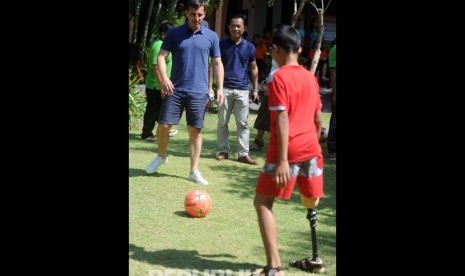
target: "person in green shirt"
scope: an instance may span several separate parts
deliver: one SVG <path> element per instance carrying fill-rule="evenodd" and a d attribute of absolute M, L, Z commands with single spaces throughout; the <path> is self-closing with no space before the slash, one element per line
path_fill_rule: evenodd
<path fill-rule="evenodd" d="M 151 44 L 148 55 L 148 71 L 145 79 L 146 93 L 146 107 L 143 119 L 143 123 L 141 139 L 151 142 L 157 141 L 152 132 L 158 119 L 159 115 L 163 99 L 162 99 L 157 65 L 157 57 L 166 34 L 170 29 L 175 26 L 171 23 L 165 22 L 160 25 L 159 30 L 159 37 Z M 168 76 L 171 74 L 171 54 L 167 59 L 167 65 L 166 69 Z M 178 132 L 175 128 L 170 131 L 170 136 L 172 136 Z"/>
<path fill-rule="evenodd" d="M 186 19 L 185 14 L 185 6 L 183 2 L 178 0 L 176 8 L 177 13 L 177 17 L 174 21 L 174 26 L 176 27 L 182 25 L 184 25 Z"/>

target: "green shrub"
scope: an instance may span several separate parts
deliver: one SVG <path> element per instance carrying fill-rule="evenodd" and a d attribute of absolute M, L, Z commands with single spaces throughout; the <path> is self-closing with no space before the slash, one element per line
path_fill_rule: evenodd
<path fill-rule="evenodd" d="M 139 92 L 136 87 L 141 81 L 135 72 L 129 68 L 129 125 L 129 129 L 131 129 L 135 126 L 137 121 L 142 118 L 145 110 L 145 100 L 143 96 Z"/>

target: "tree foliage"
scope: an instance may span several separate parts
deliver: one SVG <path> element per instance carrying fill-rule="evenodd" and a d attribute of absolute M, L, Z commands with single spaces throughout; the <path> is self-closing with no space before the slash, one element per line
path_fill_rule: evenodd
<path fill-rule="evenodd" d="M 176 7 L 178 0 L 129 0 L 129 42 L 132 49 L 137 48 L 140 53 L 135 60 L 131 60 L 129 67 L 129 128 L 131 129 L 139 119 L 143 116 L 144 104 L 145 100 L 140 94 L 137 89 L 137 85 L 144 82 L 143 76 L 147 69 L 145 59 L 147 55 L 145 55 L 146 49 L 158 35 L 158 31 L 159 27 L 162 23 L 168 21 L 173 23 L 177 16 Z M 211 14 L 223 4 L 223 0 L 206 0 L 206 10 L 207 14 Z"/>
<path fill-rule="evenodd" d="M 330 4 L 332 0 L 329 0 L 325 6 L 325 0 L 319 0 L 319 4 L 317 4 L 316 0 L 301 0 L 298 9 L 292 17 L 292 26 L 294 27 L 306 3 L 309 3 L 315 10 L 317 12 L 318 18 L 317 22 L 318 26 L 318 36 L 315 45 L 315 53 L 311 63 L 310 71 L 315 74 L 319 60 L 321 52 L 321 45 L 324 32 L 324 14 Z M 268 2 L 275 2 L 273 0 L 269 0 Z"/>
<path fill-rule="evenodd" d="M 151 43 L 158 34 L 158 29 L 161 23 L 168 21 L 173 22 L 176 17 L 176 10 L 177 0 L 129 0 L 129 12 L 134 16 L 134 27 L 132 34 L 131 43 L 137 46 L 141 49 L 151 44 Z M 220 8 L 223 4 L 223 0 L 205 0 L 207 14 L 214 13 L 216 9 Z"/>

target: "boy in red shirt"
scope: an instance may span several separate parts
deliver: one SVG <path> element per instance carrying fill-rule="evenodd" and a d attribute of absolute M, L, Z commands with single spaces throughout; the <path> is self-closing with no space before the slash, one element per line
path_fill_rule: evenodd
<path fill-rule="evenodd" d="M 319 199 L 323 194 L 323 158 L 319 141 L 322 126 L 321 117 L 321 105 L 318 82 L 314 75 L 298 63 L 298 57 L 301 52 L 300 37 L 296 29 L 290 26 L 285 25 L 277 28 L 272 39 L 272 56 L 279 66 L 269 87 L 270 133 L 269 145 L 266 156 L 266 162 L 259 175 L 254 202 L 266 255 L 267 263 L 260 275 L 274 276 L 284 274 L 278 250 L 277 235 L 277 226 L 272 210 L 275 197 L 286 200 L 290 199 L 296 183 L 298 184 L 302 205 L 308 209 L 307 218 L 310 222 L 312 233 L 312 245 L 315 253 L 316 245 L 315 241 L 316 212 L 314 208 L 318 205 Z M 307 258 L 290 264 L 305 271 L 316 271 L 317 266 L 323 267 L 323 263 L 314 254 L 313 258 Z"/>

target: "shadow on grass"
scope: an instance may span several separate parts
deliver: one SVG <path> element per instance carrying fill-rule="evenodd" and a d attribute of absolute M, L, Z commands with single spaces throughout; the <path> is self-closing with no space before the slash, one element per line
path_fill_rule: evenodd
<path fill-rule="evenodd" d="M 157 178 L 158 177 L 168 177 L 171 179 L 186 179 L 186 177 L 183 177 L 178 175 L 174 175 L 158 172 L 156 172 L 152 174 L 147 174 L 145 171 L 145 169 L 135 168 L 129 168 L 129 177 L 136 177 L 140 176 L 153 177 Z"/>
<path fill-rule="evenodd" d="M 129 134 L 129 140 L 141 140 L 140 134 L 130 133 Z"/>
<path fill-rule="evenodd" d="M 189 215 L 188 215 L 186 211 L 174 211 L 176 212 L 172 212 L 176 215 L 180 217 L 190 218 L 195 219 L 195 218 Z"/>
<path fill-rule="evenodd" d="M 167 148 L 167 152 L 169 156 L 184 157 L 188 157 L 190 156 L 188 148 L 188 141 L 183 138 L 177 139 L 171 137 Z M 156 142 L 138 141 L 139 145 L 131 147 L 131 151 L 142 151 L 146 152 L 153 153 L 153 159 L 158 152 L 158 146 Z M 153 160 L 146 161 L 149 162 Z"/>
<path fill-rule="evenodd" d="M 311 231 L 310 232 L 310 225 L 306 231 L 289 231 L 293 233 L 289 237 L 289 239 L 285 241 L 286 245 L 290 248 L 288 255 L 293 256 L 294 259 L 297 260 L 312 256 Z M 336 250 L 335 246 L 334 233 L 323 231 L 317 227 L 317 242 L 318 254 L 321 259 L 329 266 L 328 259 L 330 258 L 325 258 L 325 256 L 330 256 L 332 257 L 336 255 Z M 303 256 L 298 254 L 303 251 L 307 251 L 307 255 Z M 282 260 L 283 264 L 292 260 Z"/>
<path fill-rule="evenodd" d="M 211 255 L 205 254 L 203 255 L 193 250 L 183 250 L 169 249 L 154 251 L 147 251 L 142 247 L 137 246 L 133 244 L 129 244 L 129 252 L 130 258 L 136 261 L 145 262 L 154 265 L 159 265 L 167 268 L 176 269 L 186 269 L 191 270 L 195 269 L 202 271 L 212 269 L 230 270 L 234 271 L 245 270 L 247 269 L 254 270 L 260 267 L 256 264 L 250 263 L 243 263 L 221 260 L 216 260 L 213 258 L 230 258 L 232 259 L 237 258 L 233 255 L 229 254 L 219 254 Z"/>
<path fill-rule="evenodd" d="M 147 174 L 144 169 L 142 169 L 136 168 L 138 169 L 133 168 L 129 168 L 129 177 L 134 177 L 143 176 L 147 175 Z"/>

